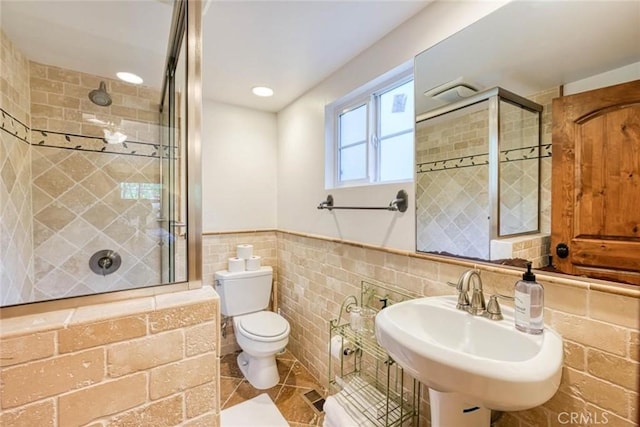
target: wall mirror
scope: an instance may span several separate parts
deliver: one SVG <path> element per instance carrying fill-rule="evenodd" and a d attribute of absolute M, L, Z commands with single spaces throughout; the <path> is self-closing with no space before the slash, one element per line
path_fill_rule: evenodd
<path fill-rule="evenodd" d="M 0 305 L 5 306 L 145 287 L 186 280 L 185 138 L 186 78 L 183 39 L 185 14 L 183 2 L 122 2 L 102 1 L 78 2 L 70 7 L 57 0 L 55 1 L 1 2 L 2 35 L 2 148 L 2 233 Z M 143 78 L 142 84 L 122 81 L 115 74 L 126 70 Z"/>
<path fill-rule="evenodd" d="M 517 1 L 508 4 L 417 56 L 415 62 L 416 153 L 416 251 L 503 262 L 505 258 L 534 258 L 534 266 L 541 267 L 548 264 L 550 224 L 551 136 L 550 100 L 559 95 L 561 86 L 624 67 L 640 68 L 640 5 L 636 2 L 537 2 Z M 509 93 L 511 97 L 490 97 L 492 91 Z"/>

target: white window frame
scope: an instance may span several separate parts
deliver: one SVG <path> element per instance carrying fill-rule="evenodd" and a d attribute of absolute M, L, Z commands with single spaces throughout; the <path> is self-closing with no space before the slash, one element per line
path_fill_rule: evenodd
<path fill-rule="evenodd" d="M 380 181 L 380 145 L 378 139 L 380 129 L 378 96 L 390 90 L 413 80 L 413 60 L 408 62 L 388 72 L 335 101 L 325 107 L 325 189 L 367 185 L 386 184 L 397 182 L 413 182 L 413 177 L 401 180 L 389 181 Z M 344 181 L 340 181 L 339 117 L 343 114 L 358 108 L 366 104 L 367 112 L 366 172 L 365 178 Z"/>

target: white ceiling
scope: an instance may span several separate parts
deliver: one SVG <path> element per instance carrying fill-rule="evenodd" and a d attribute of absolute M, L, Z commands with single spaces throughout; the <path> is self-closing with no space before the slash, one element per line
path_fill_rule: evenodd
<path fill-rule="evenodd" d="M 346 1 L 221 1 L 213 0 L 208 6 L 203 22 L 203 97 L 207 99 L 273 112 L 278 111 L 328 76 L 427 5 L 428 0 Z M 162 80 L 172 8 L 168 0 L 1 0 L 0 5 L 1 28 L 9 38 L 30 60 L 112 78 L 117 71 L 130 71 L 143 76 L 146 85 L 160 88 Z M 272 98 L 259 98 L 250 93 L 254 85 L 268 85 L 276 91 Z"/>
<path fill-rule="evenodd" d="M 164 3 L 149 0 L 143 1 L 47 1 L 1 0 L 0 13 L 2 29 L 8 37 L 29 60 L 111 78 L 115 78 L 116 71 L 130 71 L 141 75 L 148 86 L 161 87 L 172 11 L 172 7 Z"/>
<path fill-rule="evenodd" d="M 527 96 L 552 87 L 566 84 L 640 61 L 640 1 L 609 1 L 516 1 L 510 3 L 417 56 L 415 62 L 416 112 L 421 113 L 442 106 L 447 102 L 421 95 L 432 89 L 458 78 L 481 90 L 499 86 L 523 96 Z"/>

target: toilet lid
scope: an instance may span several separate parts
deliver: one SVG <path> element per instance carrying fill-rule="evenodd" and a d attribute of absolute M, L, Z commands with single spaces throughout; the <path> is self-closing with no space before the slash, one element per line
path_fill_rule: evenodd
<path fill-rule="evenodd" d="M 238 325 L 248 333 L 256 336 L 268 338 L 281 335 L 286 332 L 289 326 L 288 322 L 281 316 L 275 313 L 266 311 L 259 312 L 244 316 L 243 315 Z"/>

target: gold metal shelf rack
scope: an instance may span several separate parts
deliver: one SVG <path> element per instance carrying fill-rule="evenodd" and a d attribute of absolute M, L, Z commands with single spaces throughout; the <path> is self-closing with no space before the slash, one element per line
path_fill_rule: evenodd
<path fill-rule="evenodd" d="M 338 359 L 329 354 L 329 390 L 348 413 L 357 412 L 355 419 L 363 419 L 363 415 L 371 426 L 381 427 L 398 426 L 417 426 L 419 418 L 420 383 L 403 372 L 402 368 L 379 345 L 374 335 L 370 332 L 353 331 L 349 321 L 349 315 L 354 307 L 378 311 L 389 305 L 416 297 L 403 290 L 384 284 L 361 280 L 361 293 L 359 302 L 355 296 L 349 296 L 343 301 L 338 318 L 330 321 L 330 340 L 337 336 L 341 337 L 342 349 L 348 348 L 346 356 L 342 350 Z"/>

